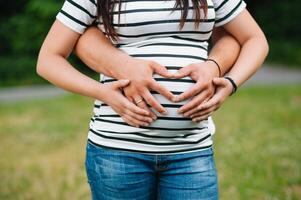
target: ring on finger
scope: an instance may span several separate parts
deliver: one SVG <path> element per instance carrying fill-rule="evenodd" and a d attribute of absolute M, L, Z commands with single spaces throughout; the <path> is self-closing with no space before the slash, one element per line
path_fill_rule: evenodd
<path fill-rule="evenodd" d="M 144 100 L 142 99 L 139 100 L 134 103 L 138 104 L 142 102 Z"/>

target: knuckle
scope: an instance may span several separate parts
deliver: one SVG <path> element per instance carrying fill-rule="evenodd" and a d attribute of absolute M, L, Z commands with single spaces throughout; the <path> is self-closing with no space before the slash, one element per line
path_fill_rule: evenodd
<path fill-rule="evenodd" d="M 129 110 L 127 109 L 124 110 L 124 115 L 129 115 Z"/>
<path fill-rule="evenodd" d="M 204 88 L 208 89 L 212 88 L 210 87 L 211 85 L 211 83 L 207 81 L 203 83 Z"/>
<path fill-rule="evenodd" d="M 136 117 L 137 119 L 142 121 L 145 120 L 144 117 L 141 116 L 137 114 Z"/>
<path fill-rule="evenodd" d="M 137 86 L 136 90 L 133 92 L 140 94 L 144 92 L 145 87 L 140 84 L 141 85 Z"/>
<path fill-rule="evenodd" d="M 187 66 L 188 67 L 192 67 L 190 68 L 198 67 L 198 64 L 196 63 L 192 63 Z"/>
<path fill-rule="evenodd" d="M 146 62 L 150 65 L 153 65 L 155 62 L 153 60 L 149 60 Z"/>
<path fill-rule="evenodd" d="M 147 78 L 149 79 L 145 79 L 146 86 L 147 85 L 155 86 L 157 84 L 154 84 L 154 80 L 151 78 Z"/>

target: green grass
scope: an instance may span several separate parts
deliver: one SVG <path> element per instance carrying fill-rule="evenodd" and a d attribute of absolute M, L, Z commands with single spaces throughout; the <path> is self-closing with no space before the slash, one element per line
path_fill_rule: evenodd
<path fill-rule="evenodd" d="M 228 100 L 219 111 L 214 114 L 217 130 L 215 137 L 215 156 L 219 174 L 220 196 L 222 200 L 262 200 L 294 200 L 301 199 L 301 148 L 300 144 L 301 138 L 301 86 L 282 86 L 284 87 L 257 88 L 248 88 L 242 89 Z M 45 200 L 90 199 L 90 195 L 85 173 L 84 164 L 85 145 L 89 119 L 92 114 L 92 106 L 93 100 L 75 95 L 71 95 L 48 100 L 40 100 L 18 103 L 0 104 L 0 139 L 1 143 L 0 154 L 0 199 L 11 200 L 30 200 L 41 199 Z"/>

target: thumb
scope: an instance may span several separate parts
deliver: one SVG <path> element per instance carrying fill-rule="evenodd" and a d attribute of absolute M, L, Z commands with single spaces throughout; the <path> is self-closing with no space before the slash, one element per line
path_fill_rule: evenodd
<path fill-rule="evenodd" d="M 152 67 L 155 73 L 156 73 L 162 76 L 167 77 L 171 77 L 171 75 L 165 67 L 160 64 L 156 62 L 155 61 L 152 65 Z"/>
<path fill-rule="evenodd" d="M 226 84 L 225 81 L 227 81 L 223 78 L 219 78 L 215 77 L 214 79 L 213 77 L 213 83 L 218 86 L 222 86 Z"/>
<path fill-rule="evenodd" d="M 190 69 L 187 67 L 183 67 L 175 73 L 173 74 L 173 78 L 182 78 L 190 75 Z"/>
<path fill-rule="evenodd" d="M 118 80 L 112 83 L 114 89 L 118 89 L 126 86 L 131 82 L 127 79 L 122 79 Z"/>

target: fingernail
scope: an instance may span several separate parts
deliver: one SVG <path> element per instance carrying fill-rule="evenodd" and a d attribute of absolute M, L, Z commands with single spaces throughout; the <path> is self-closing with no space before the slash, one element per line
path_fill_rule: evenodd
<path fill-rule="evenodd" d="M 146 123 L 143 123 L 144 126 L 148 126 L 150 124 Z"/>
<path fill-rule="evenodd" d="M 177 111 L 180 115 L 182 112 L 182 110 L 177 110 Z"/>

